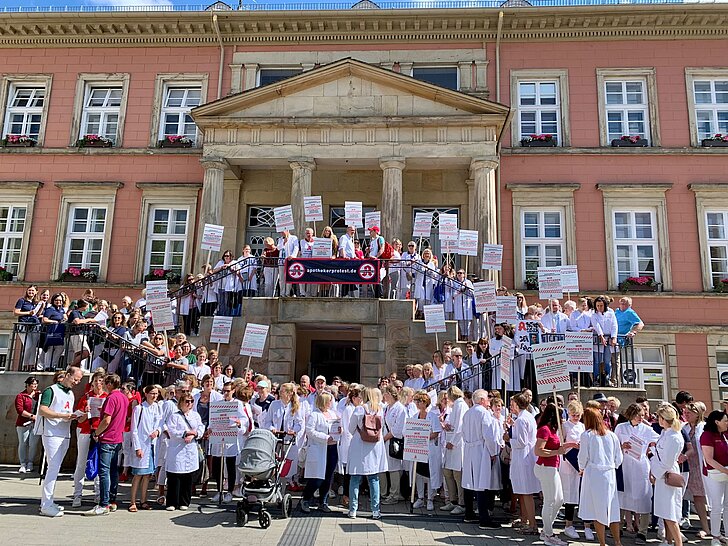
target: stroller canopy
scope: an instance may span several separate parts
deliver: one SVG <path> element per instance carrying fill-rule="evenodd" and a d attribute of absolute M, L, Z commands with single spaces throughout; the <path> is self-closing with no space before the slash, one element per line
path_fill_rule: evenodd
<path fill-rule="evenodd" d="M 276 467 L 276 437 L 271 431 L 264 429 L 255 429 L 250 434 L 241 453 L 238 467 L 241 473 L 254 477 L 268 472 Z"/>

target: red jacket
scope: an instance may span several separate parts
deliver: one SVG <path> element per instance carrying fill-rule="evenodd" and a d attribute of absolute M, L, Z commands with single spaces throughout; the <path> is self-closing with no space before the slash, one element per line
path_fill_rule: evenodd
<path fill-rule="evenodd" d="M 15 408 L 18 415 L 16 422 L 16 426 L 23 426 L 31 420 L 30 418 L 22 416 L 22 412 L 25 411 L 34 414 L 36 408 L 35 406 L 38 400 L 38 393 L 36 392 L 34 396 L 28 395 L 25 389 L 16 396 L 15 401 Z"/>

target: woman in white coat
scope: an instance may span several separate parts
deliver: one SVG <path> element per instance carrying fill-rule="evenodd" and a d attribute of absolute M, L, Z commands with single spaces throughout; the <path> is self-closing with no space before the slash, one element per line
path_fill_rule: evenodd
<path fill-rule="evenodd" d="M 460 340 L 466 341 L 470 339 L 471 328 L 471 324 L 473 317 L 473 285 L 471 281 L 466 278 L 464 269 L 457 270 L 454 286 L 454 320 L 458 321 L 458 327 L 460 336 Z"/>
<path fill-rule="evenodd" d="M 305 465 L 304 476 L 307 481 L 302 495 L 301 508 L 304 513 L 310 512 L 310 503 L 316 489 L 319 494 L 320 510 L 327 513 L 332 511 L 328 505 L 328 498 L 333 476 L 338 460 L 338 442 L 341 436 L 341 422 L 339 417 L 333 409 L 333 396 L 327 392 L 322 392 L 315 399 L 315 408 L 307 417 L 305 426 L 308 449 Z"/>
<path fill-rule="evenodd" d="M 512 427 L 512 433 L 505 436 L 505 441 L 510 441 L 511 450 L 510 478 L 514 495 L 518 497 L 522 512 L 522 533 L 528 535 L 538 535 L 539 533 L 535 517 L 535 507 L 532 495 L 541 491 L 541 485 L 534 473 L 534 469 L 536 462 L 534 451 L 536 440 L 537 425 L 533 415 L 528 411 L 529 400 L 524 394 L 520 393 L 511 398 L 510 408 L 513 415 L 517 415 Z"/>
<path fill-rule="evenodd" d="M 578 463 L 578 446 L 565 454 L 559 468 L 559 473 L 563 491 L 565 515 L 565 527 L 564 534 L 570 538 L 578 540 L 579 536 L 573 524 L 576 509 L 579 504 L 579 491 L 581 478 L 579 474 Z M 568 405 L 567 410 L 569 418 L 562 425 L 565 441 L 579 443 L 582 435 L 585 431 L 584 425 L 581 421 L 584 410 L 582 404 L 577 400 L 573 400 Z M 594 537 L 590 527 L 590 522 L 585 521 L 585 539 L 593 542 Z"/>
<path fill-rule="evenodd" d="M 437 274 L 437 270 L 432 257 L 432 253 L 430 249 L 425 249 L 422 253 L 421 259 L 414 264 L 413 269 L 415 274 L 412 282 L 414 287 L 414 297 L 417 301 L 417 310 L 423 312 L 423 306 L 432 303 L 434 287 L 436 283 Z"/>
<path fill-rule="evenodd" d="M 606 535 L 605 526 L 609 527 L 616 546 L 621 546 L 620 533 L 620 513 L 616 479 L 616 470 L 624 460 L 618 437 L 606 428 L 601 412 L 594 408 L 585 408 L 583 421 L 586 430 L 581 436 L 578 461 L 582 479 L 580 493 L 580 517 L 585 521 L 594 521 L 600 546 L 605 546 Z"/>
<path fill-rule="evenodd" d="M 358 384 L 351 384 L 348 389 L 346 402 L 341 411 L 342 434 L 339 443 L 339 458 L 337 472 L 343 476 L 343 487 L 344 493 L 341 504 L 347 508 L 349 504 L 349 499 L 348 494 L 350 486 L 350 476 L 347 471 L 350 444 L 353 436 L 347 425 L 351 420 L 353 414 L 357 407 L 363 403 L 362 391 L 363 387 Z"/>
<path fill-rule="evenodd" d="M 655 483 L 653 515 L 664 520 L 665 528 L 665 541 L 676 546 L 682 546 L 682 539 L 679 525 L 682 515 L 682 508 L 683 488 L 668 485 L 665 480 L 667 473 L 680 473 L 680 468 L 677 460 L 683 450 L 684 442 L 681 432 L 681 423 L 674 408 L 669 404 L 665 404 L 657 410 L 658 423 L 663 429 L 654 449 L 655 454 L 650 461 L 650 471 Z"/>
<path fill-rule="evenodd" d="M 198 413 L 192 409 L 194 401 L 192 395 L 186 393 L 179 396 L 178 403 L 178 410 L 169 415 L 166 422 L 166 427 L 169 438 L 166 458 L 167 488 L 166 503 L 168 511 L 173 511 L 177 509 L 186 510 L 189 506 L 191 500 L 193 475 L 200 467 L 198 442 L 204 436 L 205 428 Z"/>
<path fill-rule="evenodd" d="M 641 515 L 650 514 L 652 505 L 652 487 L 649 481 L 650 464 L 646 454 L 649 445 L 657 441 L 658 437 L 652 427 L 642 422 L 643 407 L 639 404 L 633 403 L 623 411 L 621 416 L 628 420 L 617 425 L 614 431 L 618 438 L 624 453 L 622 467 L 624 490 L 618 493 L 620 510 L 632 513 L 627 518 L 627 528 L 640 534 L 639 523 Z M 634 455 L 635 451 L 640 453 L 639 460 Z"/>
<path fill-rule="evenodd" d="M 434 511 L 434 495 L 442 484 L 442 452 L 439 441 L 440 434 L 442 430 L 439 418 L 439 408 L 430 409 L 431 400 L 428 394 L 424 392 L 417 392 L 414 396 L 414 401 L 419 411 L 415 418 L 429 421 L 430 429 L 428 448 L 428 456 L 429 478 L 418 474 L 415 480 L 418 500 L 413 504 L 413 508 L 421 508 L 425 506 L 425 489 L 427 486 L 427 511 Z"/>
<path fill-rule="evenodd" d="M 148 385 L 143 390 L 145 397 L 144 402 L 135 406 L 132 412 L 131 429 L 131 436 L 133 452 L 130 463 L 132 469 L 133 479 L 131 489 L 131 499 L 128 512 L 138 512 L 136 503 L 137 493 L 141 483 L 141 501 L 140 506 L 142 510 L 150 510 L 151 506 L 147 502 L 147 493 L 150 476 L 155 472 L 155 452 L 157 440 L 161 433 L 162 421 L 162 407 L 156 402 L 162 389 L 157 385 Z"/>
<path fill-rule="evenodd" d="M 356 517 L 358 506 L 359 485 L 364 477 L 368 480 L 372 514 L 372 519 L 381 519 L 380 508 L 379 474 L 387 471 L 387 460 L 382 431 L 380 427 L 378 440 L 373 442 L 363 440 L 362 435 L 366 416 L 377 416 L 379 423 L 383 423 L 383 414 L 381 398 L 381 392 L 375 388 L 365 388 L 364 393 L 364 404 L 356 408 L 352 414 L 349 424 L 349 431 L 352 436 L 350 444 L 347 466 L 347 473 L 351 476 L 350 480 L 349 493 L 350 500 L 348 517 L 352 519 Z"/>
<path fill-rule="evenodd" d="M 400 493 L 400 482 L 403 465 L 402 459 L 393 458 L 389 455 L 391 442 L 396 438 L 401 445 L 403 443 L 405 422 L 407 416 L 405 408 L 399 400 L 400 392 L 392 384 L 383 391 L 383 397 L 386 404 L 384 416 L 384 438 L 387 455 L 388 469 L 388 473 L 390 484 L 389 494 L 382 499 L 382 504 L 397 504 L 405 499 Z M 387 475 L 383 473 L 380 477 L 380 489 Z"/>
<path fill-rule="evenodd" d="M 447 390 L 447 395 L 452 404 L 452 409 L 445 419 L 443 427 L 445 432 L 445 443 L 443 473 L 444 480 L 447 486 L 449 501 L 441 509 L 455 515 L 461 515 L 465 513 L 465 504 L 464 491 L 462 485 L 463 456 L 464 450 L 463 433 L 462 429 L 463 419 L 468 407 L 463 397 L 463 392 L 456 386 L 452 386 Z"/>
<path fill-rule="evenodd" d="M 606 386 L 606 382 L 610 378 L 611 368 L 611 354 L 616 350 L 617 342 L 618 325 L 614 313 L 609 310 L 607 299 L 603 296 L 598 296 L 594 301 L 594 311 L 591 318 L 591 323 L 595 336 L 595 343 L 593 347 L 593 367 L 594 381 L 599 382 L 601 374 L 604 374 L 602 386 Z"/>
<path fill-rule="evenodd" d="M 288 480 L 292 479 L 296 473 L 298 466 L 298 456 L 300 448 L 304 445 L 305 433 L 304 415 L 294 383 L 284 383 L 279 388 L 279 399 L 272 402 L 267 412 L 264 413 L 265 418 L 262 427 L 270 430 L 275 434 L 282 433 L 286 434 L 292 443 L 288 452 L 286 465 L 289 469 L 287 473 L 281 477 Z"/>

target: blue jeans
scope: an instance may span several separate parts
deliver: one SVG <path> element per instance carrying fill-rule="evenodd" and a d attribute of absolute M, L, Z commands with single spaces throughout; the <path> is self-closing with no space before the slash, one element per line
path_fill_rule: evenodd
<path fill-rule="evenodd" d="M 607 346 L 600 346 L 596 347 L 593 353 L 594 361 L 593 366 L 594 380 L 598 383 L 600 374 L 600 366 L 604 364 L 604 371 L 606 379 L 609 380 L 611 372 L 611 347 L 608 340 Z"/>
<path fill-rule="evenodd" d="M 366 475 L 369 484 L 371 505 L 372 514 L 379 513 L 380 493 L 379 478 L 378 474 Z M 349 507 L 350 512 L 356 513 L 358 508 L 358 504 L 359 486 L 362 480 L 366 476 L 358 475 L 352 475 L 350 480 L 349 493 L 350 502 Z"/>
<path fill-rule="evenodd" d="M 338 448 L 336 444 L 327 446 L 327 455 L 325 473 L 324 479 L 316 478 L 307 478 L 306 485 L 302 495 L 303 500 L 307 501 L 311 501 L 316 490 L 319 490 L 319 501 L 322 506 L 328 505 L 328 499 L 333 476 L 338 460 Z"/>
<path fill-rule="evenodd" d="M 99 506 L 106 507 L 112 502 L 116 502 L 118 483 L 118 460 L 122 445 L 121 443 L 113 444 L 100 443 L 98 446 L 99 454 L 99 471 L 98 473 L 100 485 L 100 499 Z"/>

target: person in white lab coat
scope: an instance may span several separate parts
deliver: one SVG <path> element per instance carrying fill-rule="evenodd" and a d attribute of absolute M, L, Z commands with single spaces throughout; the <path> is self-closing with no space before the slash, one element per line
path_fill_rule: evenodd
<path fill-rule="evenodd" d="M 461 515 L 465 513 L 465 498 L 462 483 L 462 477 L 464 449 L 462 425 L 465 413 L 469 409 L 463 397 L 463 393 L 457 386 L 453 386 L 448 389 L 447 394 L 452 404 L 452 408 L 445 421 L 443 427 L 445 431 L 445 443 L 443 475 L 447 488 L 449 500 L 441 509 L 455 515 Z"/>
<path fill-rule="evenodd" d="M 143 390 L 145 397 L 144 402 L 135 406 L 132 412 L 131 427 L 131 435 L 133 452 L 130 463 L 132 469 L 133 479 L 131 489 L 131 499 L 128 511 L 133 512 L 139 511 L 136 505 L 137 492 L 141 483 L 141 501 L 140 505 L 143 510 L 152 509 L 147 502 L 147 490 L 150 477 L 155 471 L 155 454 L 157 439 L 162 431 L 162 406 L 156 402 L 162 389 L 157 385 L 148 385 Z"/>
<path fill-rule="evenodd" d="M 315 401 L 315 408 L 307 417 L 305 426 L 308 449 L 305 464 L 304 476 L 307 481 L 300 504 L 302 512 L 309 513 L 311 508 L 310 503 L 315 491 L 319 492 L 320 511 L 328 513 L 332 511 L 328 505 L 328 498 L 333 476 L 338 460 L 338 442 L 341 436 L 341 422 L 338 415 L 333 409 L 333 396 L 326 391 L 318 395 Z"/>
<path fill-rule="evenodd" d="M 541 318 L 541 323 L 547 333 L 564 333 L 567 331 L 570 324 L 569 317 L 561 311 L 559 300 L 554 298 L 549 300 L 548 306 L 544 314 Z"/>
<path fill-rule="evenodd" d="M 473 406 L 464 413 L 462 424 L 463 454 L 462 486 L 465 498 L 465 521 L 474 519 L 473 508 L 473 497 L 477 498 L 479 528 L 484 529 L 496 529 L 502 526 L 498 523 L 494 522 L 491 517 L 489 511 L 492 505 L 495 493 L 492 489 L 492 462 L 503 442 L 499 434 L 500 427 L 489 409 L 490 401 L 488 392 L 482 389 L 478 389 L 473 394 Z"/>
<path fill-rule="evenodd" d="M 430 429 L 428 447 L 428 475 L 424 476 L 418 472 L 415 479 L 418 500 L 414 502 L 413 508 L 421 508 L 425 506 L 425 488 L 427 488 L 427 511 L 434 511 L 434 495 L 442 484 L 442 453 L 439 442 L 440 434 L 442 430 L 439 418 L 439 408 L 431 408 L 431 397 L 426 393 L 421 391 L 414 394 L 414 402 L 419 410 L 414 418 L 429 421 Z"/>
<path fill-rule="evenodd" d="M 601 412 L 594 408 L 585 408 L 583 421 L 586 430 L 581 436 L 578 460 L 582 479 L 580 493 L 580 517 L 585 521 L 594 521 L 600 546 L 605 546 L 605 527 L 609 527 L 616 546 L 620 546 L 620 513 L 615 470 L 622 464 L 623 456 L 619 440 L 613 432 L 607 430 Z"/>
<path fill-rule="evenodd" d="M 297 237 L 291 234 L 289 230 L 284 230 L 278 239 L 276 245 L 279 252 L 279 274 L 280 296 L 285 297 L 291 296 L 291 291 L 295 292 L 296 285 L 290 285 L 286 282 L 285 271 L 285 259 L 290 258 L 296 258 L 299 254 L 300 250 Z"/>
<path fill-rule="evenodd" d="M 396 441 L 403 447 L 402 443 L 404 436 L 405 421 L 407 416 L 405 407 L 399 400 L 400 392 L 395 386 L 389 385 L 383 392 L 383 397 L 386 404 L 384 415 L 384 437 L 388 462 L 388 473 L 390 485 L 389 494 L 382 499 L 382 504 L 397 504 L 405 499 L 400 493 L 400 482 L 403 463 L 401 459 L 394 458 L 389 455 L 391 442 Z M 386 478 L 384 472 L 380 477 L 380 489 Z"/>
<path fill-rule="evenodd" d="M 169 438 L 166 459 L 167 487 L 166 504 L 168 511 L 181 510 L 186 510 L 189 506 L 191 500 L 193 475 L 199 468 L 200 462 L 197 442 L 202 439 L 205 429 L 199 414 L 192 409 L 194 400 L 191 394 L 186 393 L 178 397 L 178 410 L 169 415 L 166 422 L 166 428 Z"/>
<path fill-rule="evenodd" d="M 261 427 L 270 430 L 275 434 L 284 433 L 288 435 L 291 445 L 287 457 L 289 470 L 282 478 L 292 480 L 297 471 L 299 450 L 304 445 L 305 431 L 305 423 L 304 412 L 294 383 L 284 383 L 279 388 L 279 399 L 272 402 L 267 412 L 263 414 L 264 418 Z"/>
<path fill-rule="evenodd" d="M 365 388 L 364 393 L 364 404 L 356 408 L 352 414 L 348 426 L 351 438 L 347 464 L 347 473 L 351 476 L 349 490 L 349 508 L 348 517 L 352 519 L 356 517 L 358 506 L 359 487 L 362 480 L 365 476 L 369 483 L 372 519 L 381 519 L 380 507 L 379 474 L 387 471 L 387 460 L 381 425 L 384 419 L 381 397 L 381 392 L 375 388 Z M 377 421 L 380 425 L 378 440 L 373 442 L 364 441 L 362 437 L 365 420 L 365 415 L 378 417 Z"/>
<path fill-rule="evenodd" d="M 456 282 L 454 284 L 454 299 L 453 303 L 454 309 L 454 318 L 458 323 L 460 339 L 466 341 L 470 339 L 471 329 L 471 324 L 473 317 L 473 285 L 471 281 L 466 278 L 464 269 L 459 269 L 456 274 Z"/>
<path fill-rule="evenodd" d="M 608 306 L 608 302 L 605 296 L 598 296 L 594 301 L 594 311 L 592 315 L 591 324 L 596 340 L 593 348 L 594 366 L 593 372 L 595 381 L 600 381 L 600 374 L 604 374 L 603 380 L 601 385 L 606 387 L 606 382 L 610 376 L 611 372 L 611 356 L 613 351 L 616 350 L 618 326 L 614 313 L 609 310 Z M 603 366 L 603 373 L 601 369 Z"/>
<path fill-rule="evenodd" d="M 423 306 L 432 303 L 434 287 L 436 283 L 437 275 L 437 269 L 432 257 L 432 253 L 430 249 L 425 249 L 422 253 L 421 259 L 414 263 L 413 268 L 414 277 L 412 282 L 414 297 L 417 301 L 417 310 L 423 313 Z"/>
<path fill-rule="evenodd" d="M 561 480 L 564 499 L 565 515 L 565 525 L 564 534 L 570 538 L 578 540 L 579 536 L 573 524 L 576 509 L 579 504 L 579 490 L 581 478 L 579 474 L 578 463 L 579 448 L 577 446 L 565 454 L 559 468 L 559 475 Z M 581 421 L 584 410 L 580 401 L 572 400 L 567 407 L 568 418 L 562 425 L 565 441 L 579 443 L 582 435 L 585 431 L 584 425 Z M 585 521 L 585 539 L 592 542 L 594 538 L 589 522 Z"/>
<path fill-rule="evenodd" d="M 529 399 L 525 394 L 519 393 L 511 398 L 510 409 L 512 414 L 517 416 L 512 427 L 512 434 L 506 436 L 505 440 L 510 442 L 512 450 L 511 454 L 510 477 L 514 494 L 518 496 L 522 511 L 523 533 L 529 535 L 539 535 L 535 516 L 535 509 L 533 495 L 541 491 L 541 485 L 534 473 L 534 468 L 536 461 L 534 450 L 536 439 L 537 426 L 534 417 L 528 410 L 530 404 Z"/>
<path fill-rule="evenodd" d="M 677 460 L 683 450 L 684 442 L 681 432 L 681 423 L 674 408 L 669 404 L 665 404 L 657 410 L 658 423 L 663 429 L 654 449 L 654 455 L 650 461 L 650 472 L 654 479 L 654 503 L 653 514 L 657 517 L 663 519 L 665 527 L 665 542 L 671 542 L 676 546 L 682 546 L 682 539 L 679 524 L 682 514 L 683 488 L 666 484 L 666 473 L 680 473 L 680 468 Z"/>
<path fill-rule="evenodd" d="M 359 384 L 351 384 L 348 389 L 346 401 L 340 412 L 342 427 L 342 434 L 339 443 L 339 459 L 337 472 L 343 476 L 343 488 L 344 494 L 342 498 L 342 505 L 347 508 L 349 504 L 350 475 L 347 471 L 350 444 L 353 436 L 347 425 L 351 420 L 353 414 L 357 407 L 363 403 L 363 386 Z"/>

